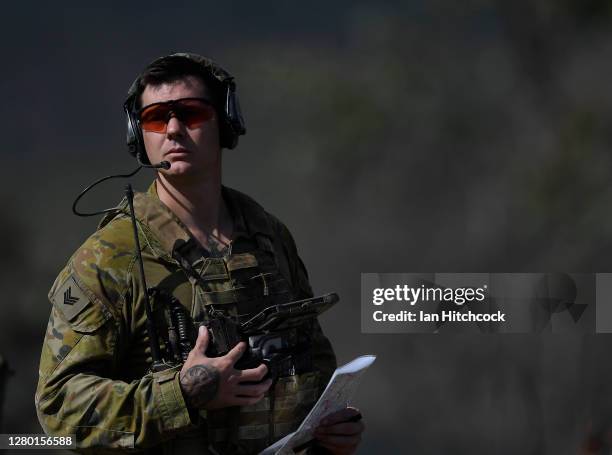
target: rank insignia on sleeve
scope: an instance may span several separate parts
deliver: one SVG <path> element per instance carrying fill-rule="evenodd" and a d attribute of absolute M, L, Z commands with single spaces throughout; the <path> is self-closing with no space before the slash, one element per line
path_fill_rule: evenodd
<path fill-rule="evenodd" d="M 53 302 L 56 306 L 63 314 L 66 319 L 70 320 L 85 308 L 89 302 L 89 299 L 79 286 L 75 280 L 71 275 L 55 292 L 52 298 Z"/>
<path fill-rule="evenodd" d="M 72 288 L 70 285 L 64 293 L 64 298 L 63 303 L 66 305 L 73 305 L 79 301 L 79 297 L 74 297 L 70 294 L 72 294 Z"/>

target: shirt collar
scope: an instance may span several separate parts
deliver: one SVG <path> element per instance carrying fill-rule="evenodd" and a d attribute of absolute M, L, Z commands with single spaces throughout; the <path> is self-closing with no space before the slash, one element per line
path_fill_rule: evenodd
<path fill-rule="evenodd" d="M 138 192 L 134 193 L 134 206 L 135 214 L 145 234 L 149 231 L 157 242 L 150 242 L 149 245 L 157 256 L 175 262 L 172 254 L 175 248 L 181 248 L 183 254 L 193 259 L 204 256 L 200 245 L 192 236 L 188 229 L 180 220 L 159 198 L 154 180 L 145 193 Z M 228 207 L 233 224 L 232 242 L 240 237 L 250 237 L 256 232 L 250 232 L 245 221 L 244 212 L 239 200 L 231 189 L 222 185 L 222 196 Z"/>

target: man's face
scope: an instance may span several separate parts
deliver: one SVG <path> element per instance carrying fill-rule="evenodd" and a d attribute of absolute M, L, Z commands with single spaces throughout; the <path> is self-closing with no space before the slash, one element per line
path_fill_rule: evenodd
<path fill-rule="evenodd" d="M 204 178 L 216 169 L 220 170 L 221 160 L 221 152 L 219 142 L 219 134 L 218 119 L 216 113 L 210 119 L 196 127 L 190 129 L 174 116 L 170 116 L 165 133 L 161 133 L 143 130 L 143 137 L 147 155 L 151 163 L 156 164 L 162 161 L 167 161 L 171 163 L 170 170 L 160 170 L 169 177 L 191 180 L 196 180 Z M 185 98 L 200 98 L 211 99 L 203 82 L 199 78 L 192 76 L 188 76 L 173 82 L 146 86 L 141 96 L 141 105 L 145 107 L 152 104 Z"/>

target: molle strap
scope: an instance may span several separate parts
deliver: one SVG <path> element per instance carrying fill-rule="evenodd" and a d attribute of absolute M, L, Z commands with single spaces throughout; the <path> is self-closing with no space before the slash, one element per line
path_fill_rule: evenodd
<path fill-rule="evenodd" d="M 289 264 L 287 253 L 282 243 L 280 233 L 276 233 L 276 235 L 269 236 L 265 234 L 257 234 L 255 237 L 259 248 L 272 254 L 274 258 L 277 267 L 283 278 L 285 278 L 293 289 L 294 285 L 291 274 Z"/>

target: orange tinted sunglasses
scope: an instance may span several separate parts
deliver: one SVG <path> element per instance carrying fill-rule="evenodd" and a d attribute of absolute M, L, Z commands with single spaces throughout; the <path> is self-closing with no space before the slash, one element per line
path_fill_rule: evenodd
<path fill-rule="evenodd" d="M 154 103 L 144 107 L 138 112 L 138 116 L 141 128 L 146 131 L 161 133 L 166 133 L 167 129 L 167 125 L 171 117 L 174 116 L 189 129 L 197 128 L 214 117 L 215 113 L 215 109 L 209 100 L 202 98 L 184 98 L 165 102 Z"/>

